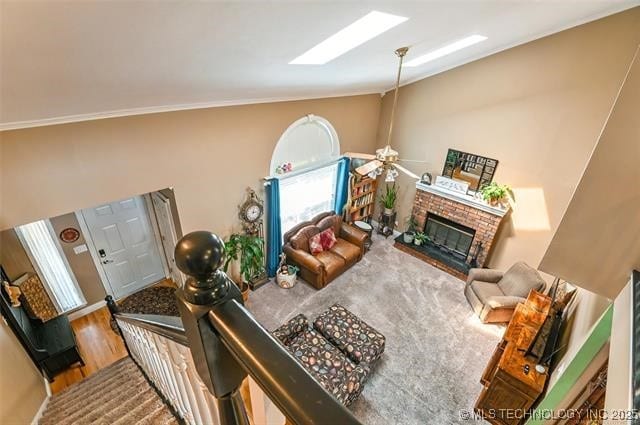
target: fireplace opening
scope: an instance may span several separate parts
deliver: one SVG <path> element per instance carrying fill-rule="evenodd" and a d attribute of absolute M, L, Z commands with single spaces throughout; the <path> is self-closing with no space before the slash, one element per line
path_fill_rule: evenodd
<path fill-rule="evenodd" d="M 464 261 L 466 260 L 472 245 L 472 242 L 475 235 L 475 230 L 435 214 L 429 213 L 426 220 L 424 233 L 426 234 L 432 244 L 452 256 Z"/>

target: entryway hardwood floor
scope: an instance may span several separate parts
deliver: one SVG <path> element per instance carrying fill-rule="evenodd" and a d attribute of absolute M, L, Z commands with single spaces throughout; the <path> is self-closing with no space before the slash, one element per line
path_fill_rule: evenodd
<path fill-rule="evenodd" d="M 53 394 L 59 393 L 70 386 L 107 367 L 128 355 L 126 348 L 121 337 L 112 330 L 110 324 L 110 314 L 106 306 L 87 315 L 74 320 L 70 323 L 75 334 L 79 349 L 82 357 L 85 362 L 85 366 L 75 365 L 64 372 L 56 376 L 55 380 L 50 385 Z M 252 417 L 252 408 L 248 380 L 245 379 L 240 388 L 241 395 L 244 400 L 248 414 Z M 177 287 L 171 279 L 165 279 L 151 286 L 158 286 Z"/>
<path fill-rule="evenodd" d="M 74 320 L 70 323 L 75 334 L 81 356 L 85 362 L 85 366 L 75 365 L 55 377 L 54 381 L 50 385 L 53 394 L 58 393 L 69 386 L 110 365 L 120 359 L 127 356 L 127 352 L 121 337 L 110 328 L 110 314 L 106 306 L 87 315 Z M 171 279 L 165 279 L 151 286 L 158 286 L 177 287 Z"/>
<path fill-rule="evenodd" d="M 127 356 L 127 352 L 121 337 L 110 328 L 110 312 L 104 307 L 87 315 L 72 321 L 71 325 L 75 334 L 81 356 L 85 362 L 85 366 L 75 365 L 64 372 L 56 376 L 54 381 L 50 385 L 53 394 L 58 393 L 69 386 L 106 367 L 120 359 Z"/>

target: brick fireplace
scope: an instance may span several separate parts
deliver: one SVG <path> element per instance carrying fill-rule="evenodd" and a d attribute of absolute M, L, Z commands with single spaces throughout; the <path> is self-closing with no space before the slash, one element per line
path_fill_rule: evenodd
<path fill-rule="evenodd" d="M 412 215 L 417 221 L 417 230 L 426 233 L 431 240 L 422 247 L 404 243 L 402 235 L 396 239 L 396 247 L 464 280 L 470 267 L 483 267 L 492 247 L 496 233 L 503 218 L 508 210 L 491 206 L 469 195 L 461 194 L 436 186 L 417 183 Z"/>

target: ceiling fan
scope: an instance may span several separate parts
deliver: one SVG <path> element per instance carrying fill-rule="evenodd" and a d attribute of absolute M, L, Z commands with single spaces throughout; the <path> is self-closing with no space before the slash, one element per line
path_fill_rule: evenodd
<path fill-rule="evenodd" d="M 390 146 L 398 95 L 403 59 L 409 48 L 407 47 L 401 47 L 394 52 L 399 58 L 399 63 L 394 93 L 394 97 L 386 147 L 377 149 L 375 155 L 362 153 L 348 152 L 344 155 L 354 159 L 362 159 L 370 161 L 356 168 L 355 171 L 362 176 L 367 175 L 372 178 L 375 178 L 386 171 L 385 182 L 394 182 L 400 171 L 415 179 L 420 179 L 419 176 L 397 163 L 399 161 L 424 162 L 424 161 L 403 160 L 399 158 L 399 153 Z"/>

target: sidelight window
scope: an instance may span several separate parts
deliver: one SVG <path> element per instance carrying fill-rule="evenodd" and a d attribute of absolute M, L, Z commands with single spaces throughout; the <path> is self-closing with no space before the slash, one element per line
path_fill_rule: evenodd
<path fill-rule="evenodd" d="M 16 227 L 16 232 L 19 238 L 51 299 L 59 313 L 64 313 L 84 305 L 85 301 L 78 287 L 77 281 L 71 270 L 67 261 L 61 250 L 52 227 L 48 220 L 42 220 Z"/>

